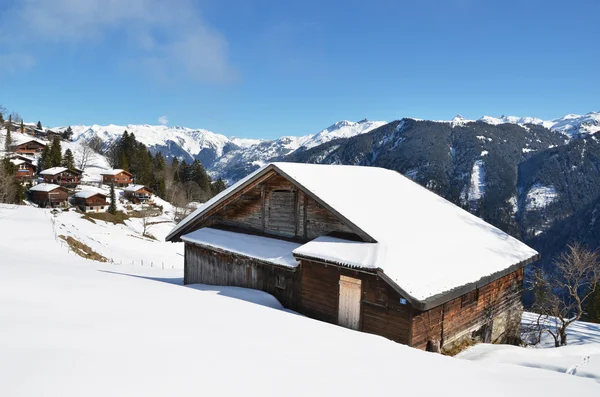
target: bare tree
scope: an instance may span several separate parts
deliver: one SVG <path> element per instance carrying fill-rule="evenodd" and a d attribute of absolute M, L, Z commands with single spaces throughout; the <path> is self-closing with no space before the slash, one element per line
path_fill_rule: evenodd
<path fill-rule="evenodd" d="M 555 261 L 553 272 L 549 273 L 539 269 L 534 274 L 532 286 L 535 298 L 533 310 L 541 316 L 537 322 L 540 328 L 540 332 L 546 332 L 553 337 L 556 347 L 567 345 L 567 328 L 574 322 L 580 319 L 584 311 L 584 305 L 596 289 L 600 280 L 600 258 L 598 252 L 589 250 L 579 243 L 569 244 L 567 251 Z"/>
<path fill-rule="evenodd" d="M 13 123 L 21 123 L 23 120 L 19 113 L 16 112 L 16 111 L 12 111 L 14 112 L 11 112 L 10 117 L 11 118 Z"/>
<path fill-rule="evenodd" d="M 152 220 L 151 222 L 152 211 L 147 208 L 143 208 L 140 212 L 142 222 L 142 226 L 143 230 L 142 235 L 145 237 L 153 238 L 153 236 L 149 234 L 149 230 L 153 225 Z"/>
<path fill-rule="evenodd" d="M 81 150 L 79 154 L 78 168 L 82 170 L 83 170 L 88 166 L 91 159 L 93 155 L 93 150 L 87 142 L 83 142 L 81 145 Z"/>
<path fill-rule="evenodd" d="M 18 193 L 15 182 L 14 174 L 12 174 L 6 166 L 5 161 L 1 161 L 0 164 L 0 203 L 14 203 L 18 197 Z"/>
<path fill-rule="evenodd" d="M 4 120 L 4 116 L 5 118 L 7 114 L 7 108 L 2 105 L 0 105 L 0 119 Z"/>

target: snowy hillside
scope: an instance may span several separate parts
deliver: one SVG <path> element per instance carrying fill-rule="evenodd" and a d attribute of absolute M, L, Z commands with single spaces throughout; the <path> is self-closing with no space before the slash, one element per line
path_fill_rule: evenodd
<path fill-rule="evenodd" d="M 517 124 L 531 124 L 540 125 L 544 127 L 564 134 L 570 137 L 577 137 L 582 135 L 593 134 L 600 131 L 600 112 L 590 112 L 584 115 L 570 114 L 563 117 L 551 120 L 543 120 L 533 117 L 526 117 L 504 116 L 496 117 L 484 116 L 479 120 L 494 125 L 506 123 Z"/>
<path fill-rule="evenodd" d="M 600 383 L 600 324 L 588 323 L 577 320 L 568 329 L 568 345 L 555 349 L 552 337 L 545 332 L 539 344 L 526 348 L 516 346 L 504 345 L 479 344 L 471 347 L 457 356 L 459 358 L 484 363 L 499 363 L 525 367 L 538 368 L 595 380 Z M 535 325 L 538 315 L 526 312 L 523 316 L 523 327 L 525 331 Z"/>
<path fill-rule="evenodd" d="M 182 287 L 180 270 L 109 264 L 87 261 L 70 253 L 55 240 L 51 219 L 46 211 L 30 207 L 0 206 L 0 303 L 0 374 L 0 396 L 148 396 L 245 395 L 278 396 L 335 395 L 354 396 L 399 394 L 480 396 L 484 389 L 487 396 L 563 396 L 575 393 L 578 397 L 597 396 L 600 388 L 593 380 L 537 369 L 461 360 L 416 350 L 379 337 L 320 322 L 285 311 L 263 294 L 245 290 L 200 286 Z M 36 249 L 22 255 L 30 241 L 35 241 Z M 137 237 L 123 237 L 119 245 L 126 245 Z"/>

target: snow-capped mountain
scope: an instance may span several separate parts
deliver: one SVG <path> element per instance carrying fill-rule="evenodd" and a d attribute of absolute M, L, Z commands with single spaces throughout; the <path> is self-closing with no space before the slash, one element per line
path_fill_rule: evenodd
<path fill-rule="evenodd" d="M 551 120 L 543 120 L 538 118 L 532 117 L 500 116 L 501 117 L 484 116 L 478 120 L 494 125 L 507 123 L 524 125 L 525 124 L 531 124 L 540 125 L 551 130 L 565 134 L 570 138 L 593 134 L 600 131 L 600 112 L 590 112 L 584 115 L 570 114 L 563 117 Z"/>
<path fill-rule="evenodd" d="M 178 157 L 187 161 L 198 159 L 215 175 L 222 175 L 231 181 L 238 175 L 237 171 L 229 172 L 228 169 L 243 166 L 245 170 L 257 167 L 275 158 L 287 155 L 297 150 L 305 150 L 317 146 L 335 139 L 346 138 L 366 133 L 387 123 L 382 121 L 371 121 L 365 119 L 357 122 L 342 120 L 317 133 L 298 137 L 294 136 L 286 136 L 273 140 L 267 140 L 231 137 L 232 138 L 203 129 L 194 129 L 176 126 L 172 127 L 161 125 L 109 125 L 105 126 L 95 125 L 90 126 L 82 125 L 72 126 L 73 134 L 72 139 L 76 142 L 88 141 L 97 135 L 108 146 L 119 139 L 125 130 L 135 135 L 137 140 L 143 143 L 153 152 L 162 152 L 166 158 Z M 60 127 L 56 130 L 63 131 L 68 127 Z"/>
<path fill-rule="evenodd" d="M 135 135 L 137 140 L 143 143 L 151 150 L 155 152 L 161 151 L 167 157 L 180 157 L 189 161 L 198 158 L 207 163 L 212 163 L 216 159 L 222 156 L 226 151 L 239 147 L 225 136 L 203 129 L 194 129 L 176 126 L 172 127 L 161 125 L 131 125 L 121 126 L 112 124 L 107 126 L 94 125 L 90 126 L 80 125 L 71 126 L 73 133 L 72 140 L 77 141 L 89 141 L 92 137 L 97 136 L 107 145 L 117 141 L 122 135 L 125 130 Z M 58 131 L 63 131 L 67 127 L 59 127 Z"/>

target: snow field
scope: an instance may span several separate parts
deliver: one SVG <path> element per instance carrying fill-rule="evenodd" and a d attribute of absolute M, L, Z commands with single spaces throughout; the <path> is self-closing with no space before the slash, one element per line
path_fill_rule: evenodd
<path fill-rule="evenodd" d="M 44 211 L 30 207 L 4 207 L 0 209 L 0 324 L 0 396 L 121 396 L 274 395 L 280 396 L 333 395 L 358 396 L 399 393 L 437 396 L 442 395 L 480 396 L 483 389 L 488 396 L 562 396 L 575 392 L 580 396 L 596 396 L 600 390 L 597 383 L 590 380 L 542 370 L 486 363 L 474 363 L 415 350 L 377 336 L 356 332 L 275 309 L 268 301 L 261 306 L 241 299 L 260 299 L 217 287 L 193 289 L 172 284 L 179 282 L 182 272 L 125 266 L 116 271 L 114 266 L 86 261 L 63 250 L 54 240 L 51 225 Z M 33 241 L 37 249 L 26 249 Z"/>

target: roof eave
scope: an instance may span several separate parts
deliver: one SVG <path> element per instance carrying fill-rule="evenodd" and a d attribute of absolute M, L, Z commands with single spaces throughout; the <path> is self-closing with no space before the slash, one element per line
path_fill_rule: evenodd
<path fill-rule="evenodd" d="M 376 271 L 377 275 L 387 282 L 390 286 L 410 303 L 413 308 L 422 311 L 426 311 L 459 297 L 471 291 L 486 285 L 518 270 L 540 259 L 539 253 L 527 259 L 517 263 L 503 270 L 481 278 L 477 281 L 460 286 L 448 291 L 420 300 L 414 297 L 403 289 L 380 268 L 362 268 L 335 262 L 300 254 L 293 253 L 294 257 L 299 260 L 307 260 L 327 265 L 331 265 L 362 272 L 369 273 Z"/>
<path fill-rule="evenodd" d="M 442 293 L 434 295 L 423 300 L 420 300 L 413 298 L 413 308 L 423 311 L 431 309 L 463 295 L 469 292 L 495 281 L 516 271 L 540 259 L 540 255 L 538 252 L 537 254 L 527 259 L 512 265 L 502 270 L 487 276 L 481 278 L 474 282 L 463 285 Z"/>

